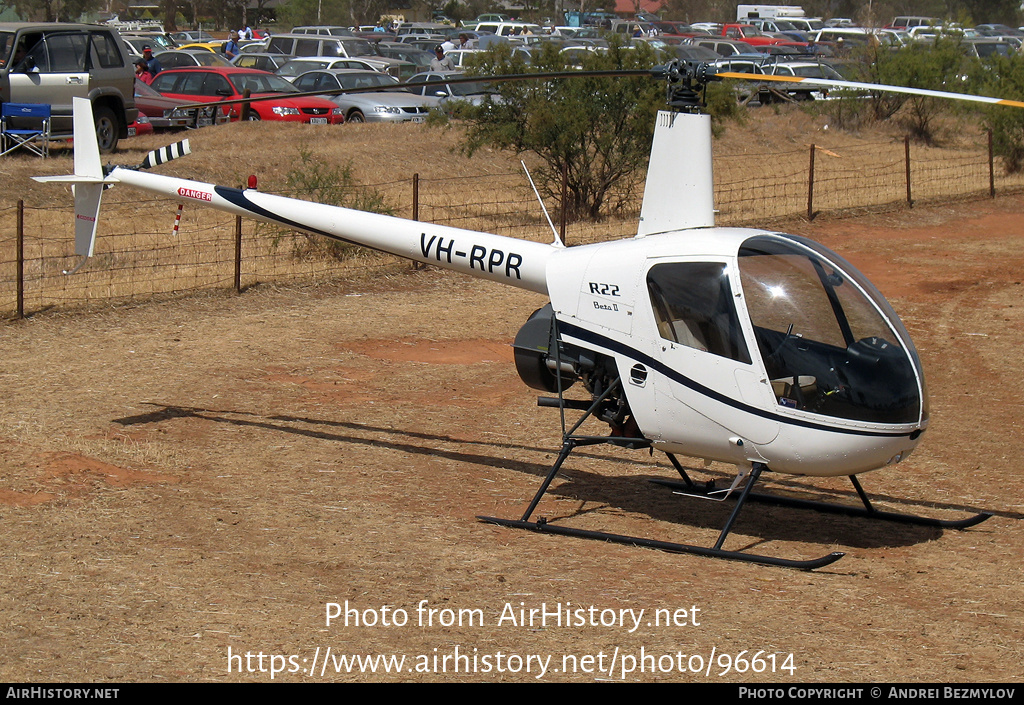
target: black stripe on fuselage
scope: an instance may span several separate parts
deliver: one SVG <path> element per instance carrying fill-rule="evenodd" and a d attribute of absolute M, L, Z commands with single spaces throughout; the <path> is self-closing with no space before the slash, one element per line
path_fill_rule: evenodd
<path fill-rule="evenodd" d="M 563 321 L 558 319 L 559 332 L 604 348 L 646 365 L 672 380 L 704 396 L 741 411 L 786 425 L 844 434 L 881 437 L 908 437 L 914 434 L 917 430 L 906 432 L 887 432 L 862 429 L 853 429 L 787 417 L 762 409 L 748 405 L 711 389 L 684 375 L 660 361 L 645 354 L 625 344 L 592 331 Z"/>
<path fill-rule="evenodd" d="M 321 230 L 280 215 L 258 205 L 249 200 L 242 189 L 220 186 L 213 186 L 217 194 L 237 207 L 244 209 L 255 215 L 299 230 L 316 234 L 339 241 L 377 251 L 392 254 L 385 250 L 348 239 L 327 231 Z M 299 203 L 305 202 L 300 199 L 289 199 Z"/>

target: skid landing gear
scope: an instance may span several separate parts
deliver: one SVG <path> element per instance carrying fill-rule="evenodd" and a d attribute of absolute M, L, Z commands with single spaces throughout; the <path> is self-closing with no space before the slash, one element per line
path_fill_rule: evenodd
<path fill-rule="evenodd" d="M 576 448 L 602 444 L 610 444 L 635 448 L 650 447 L 649 440 L 630 436 L 587 436 L 575 434 L 585 420 L 596 412 L 608 398 L 613 398 L 622 387 L 616 378 L 592 404 L 570 401 L 561 396 L 556 399 L 540 399 L 540 405 L 560 407 L 563 414 L 563 442 L 561 452 L 521 518 L 517 520 L 478 515 L 479 520 L 497 525 L 543 533 L 599 540 L 672 552 L 694 554 L 709 557 L 800 569 L 811 570 L 830 565 L 844 556 L 843 552 L 834 552 L 815 559 L 786 559 L 744 552 L 724 550 L 723 546 L 742 508 L 749 501 L 915 525 L 961 529 L 977 525 L 993 515 L 985 511 L 959 520 L 946 520 L 878 510 L 874 508 L 856 477 L 849 476 L 864 507 L 805 500 L 752 492 L 753 487 L 768 466 L 755 462 L 741 491 L 726 495 L 736 498 L 736 504 L 724 525 L 714 546 L 708 547 L 663 541 L 640 537 L 571 528 L 550 523 L 542 518 L 534 521 L 530 519 L 543 496 L 568 457 Z M 666 454 L 684 481 L 652 480 L 655 484 L 664 486 L 684 495 L 719 499 L 723 491 L 710 484 L 699 484 L 692 481 L 674 455 Z M 569 431 L 564 431 L 564 412 L 567 407 L 585 410 L 582 417 Z"/>
<path fill-rule="evenodd" d="M 578 439 L 571 438 L 566 440 L 558 459 L 521 519 L 514 520 L 483 516 L 476 517 L 482 521 L 508 527 L 524 529 L 537 532 L 600 540 L 616 543 L 657 549 L 669 552 L 690 553 L 709 557 L 808 570 L 824 567 L 838 560 L 846 554 L 839 552 L 834 552 L 820 558 L 808 560 L 785 559 L 743 552 L 723 550 L 722 546 L 734 522 L 764 466 L 755 465 L 750 477 L 717 540 L 712 548 L 610 533 L 584 530 L 556 525 L 543 520 L 529 521 L 530 517 L 564 460 L 575 447 L 593 443 L 583 443 Z M 601 440 L 595 442 L 614 442 Z"/>
<path fill-rule="evenodd" d="M 601 407 L 603 400 L 620 390 L 620 380 L 616 379 L 586 410 L 583 416 L 572 429 L 564 433 L 562 449 L 556 461 L 521 518 L 517 520 L 478 516 L 479 520 L 497 525 L 545 533 L 600 540 L 617 543 L 658 549 L 669 552 L 688 553 L 717 558 L 808 570 L 819 568 L 838 561 L 845 553 L 835 552 L 816 559 L 804 560 L 785 559 L 742 552 L 724 550 L 723 545 L 735 521 L 765 466 L 761 464 L 755 464 L 742 491 L 714 546 L 705 547 L 602 532 L 590 531 L 555 525 L 544 520 L 530 521 L 531 516 L 559 470 L 572 451 L 579 447 L 606 443 L 636 448 L 649 446 L 650 442 L 645 439 L 623 436 L 584 436 L 574 434 L 585 420 Z M 548 405 L 552 401 L 564 410 L 569 404 L 561 398 L 553 400 L 543 400 L 541 404 Z"/>

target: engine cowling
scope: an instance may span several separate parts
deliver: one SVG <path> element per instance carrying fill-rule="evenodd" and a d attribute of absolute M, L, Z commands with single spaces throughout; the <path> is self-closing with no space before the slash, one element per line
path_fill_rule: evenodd
<path fill-rule="evenodd" d="M 515 365 L 520 378 L 531 388 L 555 394 L 559 388 L 559 376 L 561 389 L 566 390 L 579 379 L 581 362 L 578 350 L 574 351 L 564 345 L 559 346 L 556 333 L 554 312 L 550 303 L 532 314 L 517 334 L 513 345 Z"/>

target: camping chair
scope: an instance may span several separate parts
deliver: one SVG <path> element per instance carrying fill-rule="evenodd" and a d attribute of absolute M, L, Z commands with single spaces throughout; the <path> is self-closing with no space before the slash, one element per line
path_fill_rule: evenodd
<path fill-rule="evenodd" d="M 51 137 L 51 106 L 47 104 L 3 103 L 0 107 L 0 157 L 22 147 L 26 148 L 41 157 L 47 157 L 49 152 L 49 141 Z"/>

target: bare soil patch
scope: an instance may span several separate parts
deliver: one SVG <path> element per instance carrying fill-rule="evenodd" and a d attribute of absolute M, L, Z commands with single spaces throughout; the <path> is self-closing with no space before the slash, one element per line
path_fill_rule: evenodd
<path fill-rule="evenodd" d="M 779 666 L 790 653 L 795 671 L 735 674 L 632 671 L 626 681 L 1019 681 L 1024 668 L 1022 593 L 1023 504 L 1018 487 L 1023 332 L 1024 198 L 1008 197 L 989 202 L 940 206 L 844 220 L 820 219 L 787 227 L 832 246 L 868 274 L 899 310 L 924 358 L 933 420 L 921 447 L 898 467 L 861 477 L 882 507 L 948 517 L 985 509 L 996 517 L 970 531 L 941 531 L 752 505 L 741 517 L 726 546 L 791 558 L 844 550 L 848 556 L 825 570 L 806 573 L 507 530 L 475 521 L 476 514 L 518 517 L 553 461 L 559 442 L 557 416 L 517 379 L 507 345 L 543 297 L 430 269 L 308 287 L 258 287 L 239 297 L 216 294 L 71 314 L 51 313 L 0 326 L 0 516 L 8 548 L 0 558 L 0 615 L 7 626 L 0 650 L 0 681 L 270 681 L 256 659 L 229 661 L 229 654 L 284 655 L 282 681 L 533 681 L 526 655 L 551 656 L 546 681 L 621 680 L 622 672 L 563 672 L 563 657 L 641 655 L 776 654 Z M 674 475 L 665 459 L 637 451 L 593 448 L 572 456 L 538 512 L 573 526 L 711 545 L 728 507 L 673 496 L 645 480 Z M 640 627 L 498 623 L 506 608 L 645 609 Z M 406 656 L 402 673 L 307 672 L 329 646 L 332 654 Z M 347 602 L 360 610 L 405 609 L 406 626 L 326 625 L 325 604 Z M 847 481 L 771 477 L 776 487 L 857 502 Z M 439 610 L 479 610 L 483 623 L 418 625 L 418 604 Z M 657 609 L 685 609 L 700 622 L 666 626 L 653 623 Z M 724 477 L 729 468 L 692 463 L 695 473 Z M 433 661 L 457 651 L 470 661 Z M 493 655 L 507 656 L 500 673 Z"/>

